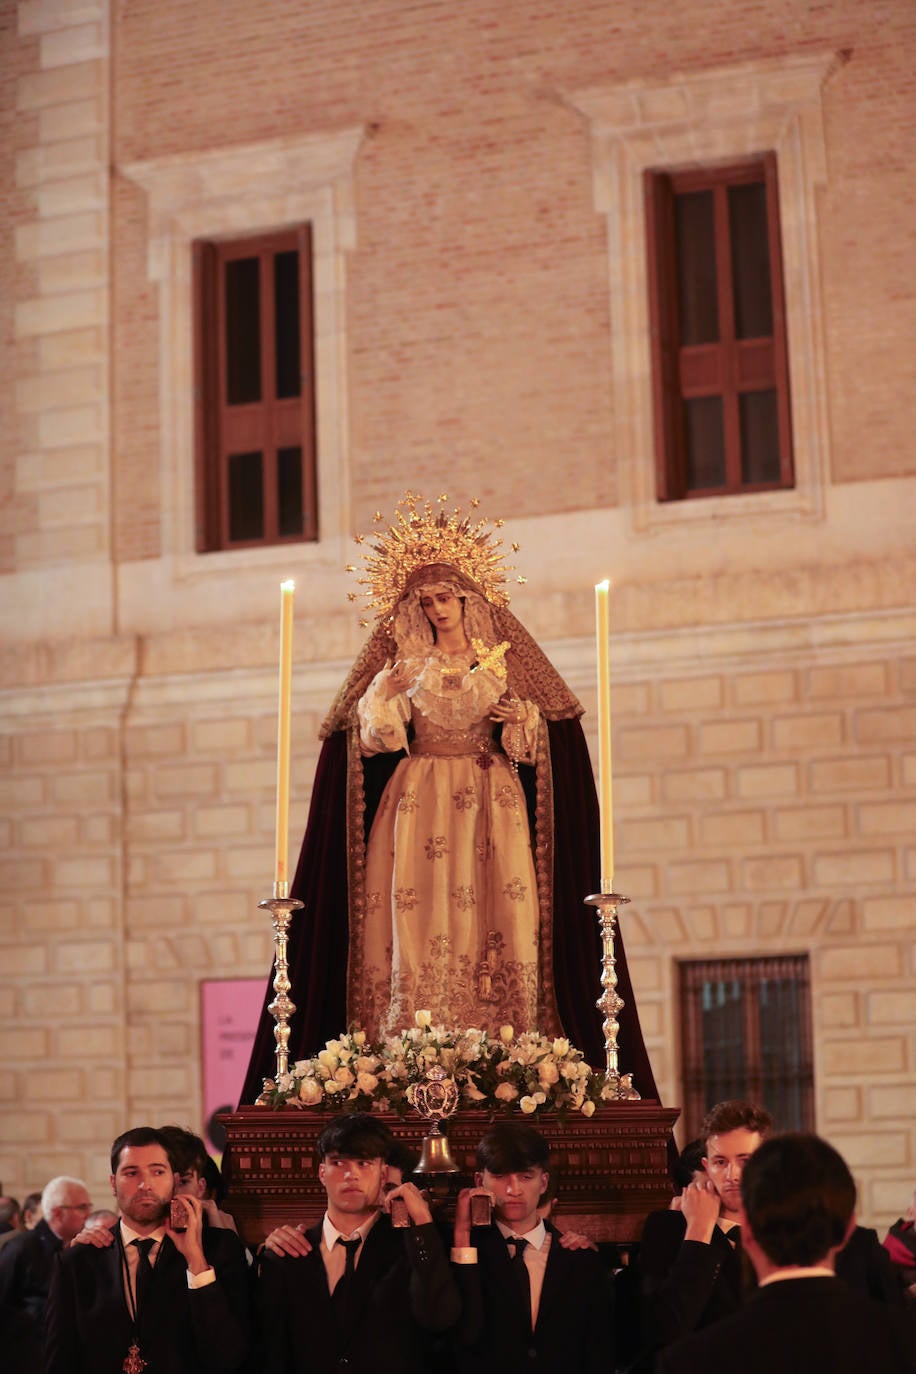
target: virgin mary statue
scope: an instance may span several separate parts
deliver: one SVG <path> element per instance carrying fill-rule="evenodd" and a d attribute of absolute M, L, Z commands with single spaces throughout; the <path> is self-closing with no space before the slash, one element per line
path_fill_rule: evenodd
<path fill-rule="evenodd" d="M 500 541 L 486 522 L 457 509 L 448 513 L 407 492 L 386 531 L 372 536 L 361 581 L 377 622 L 325 719 L 307 829 L 291 893 L 305 904 L 292 923 L 288 959 L 295 1013 L 289 1043 L 290 1061 L 313 1053 L 346 1027 L 360 1026 L 373 1040 L 413 1024 L 416 1009 L 428 1010 L 435 1024 L 496 1030 L 504 1025 L 568 1037 L 595 1066 L 603 1060 L 604 1044 L 598 1010 L 600 947 L 593 913 L 583 899 L 599 889 L 598 816 L 594 781 L 580 720 L 583 708 L 508 606 Z M 616 944 L 621 1049 L 644 1097 L 655 1094 L 619 935 Z M 253 1101 L 273 1067 L 274 1042 L 269 985 L 242 1101 Z"/>

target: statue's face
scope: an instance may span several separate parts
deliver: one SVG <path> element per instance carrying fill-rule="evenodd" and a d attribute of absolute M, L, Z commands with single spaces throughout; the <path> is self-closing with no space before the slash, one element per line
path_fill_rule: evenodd
<path fill-rule="evenodd" d="M 464 612 L 464 601 L 448 589 L 431 589 L 420 596 L 420 603 L 426 617 L 437 633 L 455 629 L 461 624 Z"/>

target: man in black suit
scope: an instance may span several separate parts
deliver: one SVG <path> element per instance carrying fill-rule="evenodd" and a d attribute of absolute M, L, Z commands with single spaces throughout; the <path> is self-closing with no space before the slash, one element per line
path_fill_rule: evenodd
<path fill-rule="evenodd" d="M 836 1256 L 854 1229 L 855 1185 L 844 1160 L 830 1145 L 812 1134 L 776 1135 L 759 1147 L 745 1167 L 741 1187 L 743 1202 L 743 1243 L 760 1285 L 741 1311 L 669 1348 L 658 1357 L 657 1374 L 692 1374 L 698 1370 L 715 1370 L 717 1374 L 808 1374 L 819 1369 L 835 1374 L 861 1374 L 866 1368 L 885 1374 L 916 1374 L 916 1326 L 905 1311 L 870 1300 L 841 1282 L 835 1275 Z"/>
<path fill-rule="evenodd" d="M 640 1278 L 643 1358 L 637 1369 L 652 1368 L 652 1353 L 735 1312 L 755 1286 L 754 1274 L 741 1258 L 740 1187 L 744 1167 L 772 1129 L 772 1118 L 765 1110 L 750 1102 L 735 1100 L 716 1104 L 705 1118 L 700 1131 L 706 1145 L 703 1161 L 705 1177 L 686 1187 L 672 1210 L 650 1214 L 645 1223 L 637 1261 Z M 873 1230 L 855 1226 L 836 1262 L 836 1274 L 850 1287 L 868 1297 L 893 1304 L 901 1301 L 888 1260 Z"/>
<path fill-rule="evenodd" d="M 350 1113 L 334 1119 L 320 1134 L 316 1147 L 319 1177 L 328 1196 L 324 1221 L 304 1232 L 309 1252 L 293 1256 L 264 1252 L 261 1261 L 260 1288 L 262 1318 L 260 1367 L 275 1374 L 322 1374 L 345 1369 L 354 1374 L 420 1374 L 427 1344 L 458 1322 L 460 1300 L 430 1208 L 413 1183 L 405 1183 L 384 1194 L 392 1137 L 387 1127 L 367 1113 Z M 401 1198 L 406 1209 L 406 1225 L 394 1227 L 389 1213 L 393 1200 Z"/>
<path fill-rule="evenodd" d="M 463 1190 L 457 1202 L 452 1260 L 464 1303 L 456 1360 L 459 1370 L 475 1374 L 494 1374 L 525 1367 L 532 1374 L 607 1374 L 614 1369 L 613 1294 L 603 1262 L 593 1250 L 563 1248 L 557 1230 L 538 1215 L 538 1207 L 549 1182 L 549 1147 L 540 1133 L 521 1123 L 503 1123 L 488 1130 L 477 1148 L 477 1188 Z M 471 1226 L 472 1197 L 490 1195 L 494 1220 L 486 1226 Z"/>
<path fill-rule="evenodd" d="M 164 1140 L 154 1128 L 142 1127 L 127 1131 L 112 1144 L 111 1183 L 121 1217 L 104 1244 L 90 1243 L 72 1246 L 57 1261 L 48 1302 L 45 1349 L 47 1374 L 140 1374 L 146 1363 L 157 1374 L 235 1374 L 246 1361 L 249 1336 L 247 1282 L 242 1244 L 232 1232 L 202 1229 L 202 1209 L 197 1198 L 184 1198 L 186 1229 L 176 1229 L 170 1222 L 170 1205 L 175 1189 L 175 1167 Z"/>
<path fill-rule="evenodd" d="M 44 1217 L 32 1229 L 14 1232 L 0 1254 L 0 1326 L 3 1338 L 3 1367 L 7 1374 L 34 1374 L 42 1368 L 42 1327 L 56 1254 L 79 1232 L 92 1208 L 88 1192 L 82 1180 L 60 1175 L 47 1184 L 42 1195 Z"/>
<path fill-rule="evenodd" d="M 716 1105 L 705 1118 L 699 1134 L 705 1143 L 703 1159 L 704 1176 L 685 1187 L 674 1209 L 650 1214 L 645 1223 L 637 1260 L 642 1302 L 643 1342 L 650 1353 L 737 1310 L 742 1300 L 742 1269 L 740 1251 L 740 1181 L 747 1162 L 772 1129 L 772 1118 L 764 1109 L 747 1101 L 728 1101 Z"/>

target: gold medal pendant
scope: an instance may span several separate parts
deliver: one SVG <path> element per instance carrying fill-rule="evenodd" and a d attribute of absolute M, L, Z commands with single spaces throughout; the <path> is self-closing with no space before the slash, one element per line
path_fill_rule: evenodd
<path fill-rule="evenodd" d="M 122 1366 L 123 1374 L 141 1374 L 146 1367 L 148 1362 L 143 1359 L 140 1353 L 139 1346 L 135 1340 L 129 1348 L 128 1353 L 123 1362 Z"/>

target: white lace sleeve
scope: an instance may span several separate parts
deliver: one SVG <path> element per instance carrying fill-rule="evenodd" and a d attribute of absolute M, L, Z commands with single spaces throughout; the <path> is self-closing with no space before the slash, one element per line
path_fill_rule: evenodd
<path fill-rule="evenodd" d="M 518 723 L 504 723 L 502 731 L 502 747 L 507 756 L 515 762 L 533 764 L 536 758 L 537 737 L 540 718 L 539 708 L 534 702 L 523 701 L 518 704 L 524 713 L 522 720 Z"/>
<path fill-rule="evenodd" d="M 386 752 L 396 752 L 407 747 L 406 727 L 410 720 L 411 712 L 409 699 L 405 693 L 400 693 L 390 699 L 386 696 L 383 686 L 389 670 L 385 667 L 376 675 L 358 704 L 358 715 L 360 726 L 360 745 L 364 754 L 371 755 Z"/>

